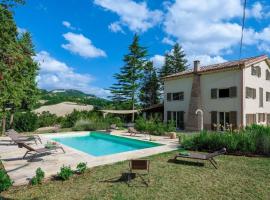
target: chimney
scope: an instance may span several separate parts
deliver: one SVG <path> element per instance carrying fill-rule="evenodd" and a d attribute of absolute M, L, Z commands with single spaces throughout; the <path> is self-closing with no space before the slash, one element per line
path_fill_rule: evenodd
<path fill-rule="evenodd" d="M 194 63 L 194 67 L 193 71 L 196 72 L 200 71 L 200 61 L 199 60 L 195 60 Z"/>

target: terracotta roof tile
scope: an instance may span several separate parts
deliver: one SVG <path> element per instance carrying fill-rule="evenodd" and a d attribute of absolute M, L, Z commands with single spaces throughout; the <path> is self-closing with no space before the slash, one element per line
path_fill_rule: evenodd
<path fill-rule="evenodd" d="M 262 60 L 268 59 L 268 56 L 266 55 L 262 55 L 260 56 L 252 57 L 239 60 L 234 61 L 230 61 L 222 63 L 205 66 L 201 66 L 199 71 L 198 72 L 198 73 L 202 73 L 210 71 L 220 71 L 218 70 L 233 68 L 245 65 L 249 65 L 250 64 L 255 63 Z M 170 78 L 177 77 L 185 75 L 188 75 L 193 73 L 193 69 L 188 69 L 184 71 L 179 73 L 174 74 L 164 77 L 164 79 Z"/>

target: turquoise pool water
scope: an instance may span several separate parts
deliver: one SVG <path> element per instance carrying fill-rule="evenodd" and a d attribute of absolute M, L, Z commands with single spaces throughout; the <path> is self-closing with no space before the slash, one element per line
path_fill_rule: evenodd
<path fill-rule="evenodd" d="M 90 135 L 82 136 L 73 136 L 59 137 L 51 138 L 55 141 L 71 147 L 89 154 L 95 156 L 101 156 L 113 154 L 141 149 L 149 148 L 154 147 L 162 145 L 161 144 L 133 139 L 126 138 L 97 132 L 92 132 L 88 134 Z"/>

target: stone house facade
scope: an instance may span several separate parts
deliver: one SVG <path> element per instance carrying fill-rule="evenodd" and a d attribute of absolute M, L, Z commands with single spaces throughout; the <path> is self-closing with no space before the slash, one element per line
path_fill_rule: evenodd
<path fill-rule="evenodd" d="M 270 125 L 270 59 L 265 55 L 233 61 L 200 67 L 200 61 L 194 61 L 194 68 L 182 72 L 164 77 L 164 122 L 172 120 L 176 121 L 176 127 L 180 129 L 191 130 L 200 130 L 203 124 L 203 129 L 221 129 L 230 128 L 235 129 L 252 124 L 257 124 Z M 199 108 L 202 112 L 195 113 Z"/>

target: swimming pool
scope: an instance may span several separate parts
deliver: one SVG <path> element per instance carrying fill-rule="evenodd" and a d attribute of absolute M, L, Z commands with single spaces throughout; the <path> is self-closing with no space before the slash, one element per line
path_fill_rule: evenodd
<path fill-rule="evenodd" d="M 99 132 L 92 132 L 88 134 L 83 136 L 68 136 L 54 137 L 51 139 L 57 142 L 58 142 L 89 154 L 95 156 L 102 156 L 107 155 L 124 152 L 142 149 L 154 147 L 162 145 L 163 144 L 152 143 L 154 142 L 143 141 L 112 135 L 106 134 Z"/>

